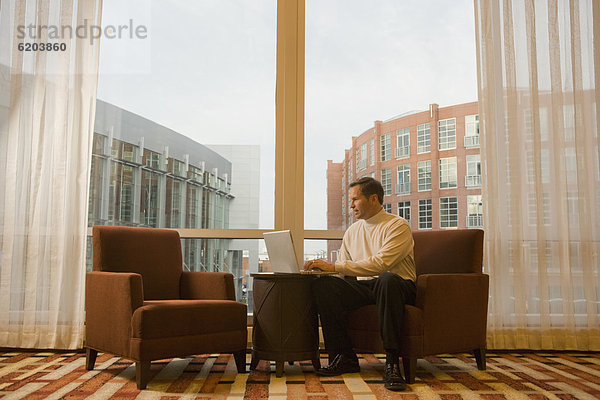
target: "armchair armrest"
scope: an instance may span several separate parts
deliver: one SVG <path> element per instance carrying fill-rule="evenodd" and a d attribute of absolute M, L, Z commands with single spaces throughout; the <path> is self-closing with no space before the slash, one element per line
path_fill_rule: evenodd
<path fill-rule="evenodd" d="M 194 272 L 184 271 L 181 276 L 180 281 L 180 295 L 182 299 L 211 300 L 236 300 L 234 285 L 233 280 L 233 275 L 229 273 L 217 272 Z"/>
<path fill-rule="evenodd" d="M 98 350 L 107 351 L 117 355 L 129 356 L 129 346 L 131 335 L 131 319 L 134 311 L 143 304 L 143 288 L 141 275 L 134 273 L 122 273 L 94 271 L 86 274 L 86 296 L 85 300 L 86 310 L 86 346 Z"/>
<path fill-rule="evenodd" d="M 458 274 L 424 274 L 419 276 L 417 280 L 417 293 L 415 305 L 422 310 L 425 341 L 426 352 L 433 354 L 440 352 L 465 351 L 485 347 L 487 323 L 489 276 L 484 274 L 476 273 L 460 273 Z"/>

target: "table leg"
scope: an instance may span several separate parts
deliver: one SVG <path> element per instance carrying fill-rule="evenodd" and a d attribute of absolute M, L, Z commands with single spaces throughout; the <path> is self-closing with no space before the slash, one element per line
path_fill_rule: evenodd
<path fill-rule="evenodd" d="M 283 376 L 284 362 L 285 361 L 276 361 L 276 378 L 277 376 L 279 378 Z"/>
<path fill-rule="evenodd" d="M 312 364 L 315 371 L 315 372 L 319 369 L 321 368 L 320 357 L 319 353 L 317 351 L 317 353 L 312 359 Z"/>
<path fill-rule="evenodd" d="M 253 352 L 251 359 L 250 366 L 250 370 L 255 370 L 258 364 L 259 360 L 255 355 Z"/>

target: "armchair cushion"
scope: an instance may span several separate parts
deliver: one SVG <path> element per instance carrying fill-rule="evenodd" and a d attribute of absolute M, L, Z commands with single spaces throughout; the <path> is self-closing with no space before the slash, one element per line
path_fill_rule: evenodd
<path fill-rule="evenodd" d="M 131 322 L 133 338 L 148 339 L 199 335 L 225 332 L 245 329 L 246 323 L 246 304 L 227 300 L 166 300 L 164 301 L 147 301 L 134 312 Z"/>

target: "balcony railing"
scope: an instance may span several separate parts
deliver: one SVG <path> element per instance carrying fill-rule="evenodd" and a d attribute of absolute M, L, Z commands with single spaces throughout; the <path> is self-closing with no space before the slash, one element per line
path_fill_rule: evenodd
<path fill-rule="evenodd" d="M 479 147 L 480 145 L 480 136 L 478 135 L 473 135 L 471 136 L 464 136 L 464 146 L 468 148 L 471 147 Z"/>
<path fill-rule="evenodd" d="M 483 226 L 483 216 L 480 214 L 473 214 L 471 215 L 467 215 L 467 219 L 466 222 L 467 228 L 482 228 Z"/>
<path fill-rule="evenodd" d="M 401 183 L 397 183 L 396 186 L 396 194 L 398 195 L 409 194 L 410 192 L 410 182 L 405 182 Z"/>
<path fill-rule="evenodd" d="M 468 187 L 481 187 L 481 175 L 466 175 L 465 178 L 465 186 Z"/>
<path fill-rule="evenodd" d="M 404 147 L 399 147 L 395 149 L 395 158 L 401 158 L 408 157 L 410 153 L 410 148 L 406 146 Z"/>

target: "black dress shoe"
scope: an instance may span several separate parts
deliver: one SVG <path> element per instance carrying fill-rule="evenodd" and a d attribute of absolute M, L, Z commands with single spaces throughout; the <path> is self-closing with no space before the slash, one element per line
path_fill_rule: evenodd
<path fill-rule="evenodd" d="M 357 360 L 351 357 L 341 354 L 337 354 L 333 360 L 327 367 L 321 368 L 316 371 L 317 374 L 323 376 L 333 376 L 340 375 L 346 373 L 353 373 L 361 371 Z"/>
<path fill-rule="evenodd" d="M 386 389 L 393 391 L 404 391 L 407 386 L 400 372 L 399 365 L 396 363 L 386 363 L 385 367 L 384 376 L 384 385 Z"/>

